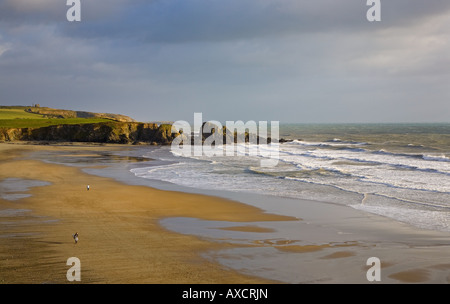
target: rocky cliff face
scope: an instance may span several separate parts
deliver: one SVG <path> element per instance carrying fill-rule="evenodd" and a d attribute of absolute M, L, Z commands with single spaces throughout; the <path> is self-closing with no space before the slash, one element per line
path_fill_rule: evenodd
<path fill-rule="evenodd" d="M 58 125 L 39 128 L 0 128 L 0 141 L 15 141 L 19 140 L 30 141 L 59 141 L 82 142 L 111 143 L 127 144 L 143 142 L 157 144 L 170 144 L 177 134 L 171 134 L 171 125 L 160 125 L 144 123 L 126 122 L 108 122 L 104 123 L 69 125 Z"/>
<path fill-rule="evenodd" d="M 163 124 L 159 125 L 152 123 L 122 122 L 107 122 L 87 124 L 59 125 L 37 128 L 0 128 L 0 141 L 54 141 L 77 142 L 109 143 L 126 144 L 134 144 L 143 143 L 167 145 L 172 143 L 173 139 L 180 134 L 171 132 L 172 124 Z M 221 134 L 223 137 L 223 143 L 244 142 L 261 143 L 261 139 L 258 135 L 253 137 L 247 132 L 244 134 L 237 134 L 223 127 Z M 214 128 L 205 128 L 202 134 L 202 142 L 216 131 Z M 271 143 L 271 138 L 269 137 L 262 142 Z M 285 142 L 286 140 L 280 138 L 279 142 Z M 192 144 L 194 144 L 194 139 L 191 135 Z"/>

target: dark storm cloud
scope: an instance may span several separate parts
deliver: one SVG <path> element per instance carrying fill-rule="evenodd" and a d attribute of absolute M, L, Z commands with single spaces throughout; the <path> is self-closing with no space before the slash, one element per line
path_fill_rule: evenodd
<path fill-rule="evenodd" d="M 153 1 L 127 5 L 123 3 L 112 3 L 102 5 L 111 11 L 117 5 L 111 17 L 97 22 L 99 7 L 87 2 L 82 6 L 86 22 L 76 27 L 66 26 L 62 28 L 66 34 L 87 38 L 122 39 L 135 39 L 141 42 L 164 43 L 180 43 L 206 41 L 223 41 L 269 37 L 279 37 L 285 35 L 331 31 L 344 31 L 351 32 L 372 29 L 374 25 L 366 21 L 366 12 L 368 8 L 366 1 L 358 0 L 337 1 L 333 0 L 306 1 L 292 0 L 230 0 L 224 1 L 212 0 L 174 0 L 170 1 Z M 450 2 L 442 0 L 427 1 L 419 0 L 392 0 L 382 2 L 383 26 L 405 26 L 418 23 L 434 15 L 444 13 L 450 9 Z"/>

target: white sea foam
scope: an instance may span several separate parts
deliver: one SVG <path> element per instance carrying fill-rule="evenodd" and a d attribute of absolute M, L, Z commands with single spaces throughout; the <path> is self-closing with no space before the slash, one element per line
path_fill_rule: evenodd
<path fill-rule="evenodd" d="M 450 212 L 450 163 L 445 155 L 423 155 L 390 152 L 385 150 L 373 151 L 360 147 L 364 143 L 339 141 L 335 140 L 331 142 L 318 142 L 296 141 L 280 145 L 278 166 L 273 168 L 263 168 L 258 165 L 260 158 L 264 157 L 264 152 L 274 148 L 269 146 L 259 147 L 259 154 L 249 156 L 254 146 L 237 146 L 237 156 L 210 157 L 187 157 L 173 156 L 168 159 L 172 164 L 154 166 L 145 168 L 133 169 L 136 176 L 161 180 L 177 184 L 196 188 L 251 192 L 270 195 L 296 198 L 313 199 L 347 204 L 366 211 L 386 216 L 424 228 L 443 230 L 448 229 L 448 219 Z M 392 198 L 387 206 L 374 206 L 370 204 L 358 205 L 366 193 L 373 193 L 383 197 Z M 400 209 L 395 202 L 403 203 Z"/>
<path fill-rule="evenodd" d="M 369 206 L 361 204 L 356 205 L 352 205 L 353 208 L 376 214 L 387 217 L 396 219 L 396 220 L 410 224 L 413 224 L 418 227 L 426 229 L 430 229 L 444 231 L 450 231 L 450 212 L 446 212 L 429 210 L 420 210 L 420 213 L 415 209 L 402 208 L 393 206 Z"/>
<path fill-rule="evenodd" d="M 450 158 L 444 155 L 437 156 L 433 155 L 424 155 L 423 158 L 425 160 L 437 161 L 444 162 L 450 162 Z"/>

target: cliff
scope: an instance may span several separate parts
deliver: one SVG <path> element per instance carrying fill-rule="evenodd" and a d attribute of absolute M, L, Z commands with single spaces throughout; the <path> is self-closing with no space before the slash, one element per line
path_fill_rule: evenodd
<path fill-rule="evenodd" d="M 73 125 L 63 124 L 37 128 L 0 128 L 0 141 L 57 141 L 80 142 L 113 143 L 123 144 L 138 143 L 142 142 L 156 144 L 170 144 L 177 134 L 171 134 L 171 125 L 159 125 L 148 123 L 126 122 L 112 122 L 107 122 L 87 124 L 71 124 Z"/>

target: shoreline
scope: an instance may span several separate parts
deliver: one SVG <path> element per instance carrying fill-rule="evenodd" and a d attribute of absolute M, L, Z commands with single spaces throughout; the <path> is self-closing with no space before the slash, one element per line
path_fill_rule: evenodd
<path fill-rule="evenodd" d="M 13 203 L 0 200 L 0 208 L 30 208 L 32 212 L 16 218 L 18 233 L 26 233 L 10 240 L 0 236 L 1 249 L 4 243 L 15 250 L 0 249 L 3 268 L 0 273 L 14 275 L 16 282 L 30 281 L 34 276 L 25 273 L 45 273 L 49 278 L 40 282 L 66 282 L 65 274 L 68 268 L 64 263 L 69 256 L 78 256 L 82 262 L 82 283 L 347 283 L 368 283 L 365 277 L 367 269 L 365 262 L 368 256 L 379 255 L 382 261 L 383 283 L 397 283 L 450 282 L 449 234 L 418 229 L 375 215 L 370 215 L 346 206 L 300 200 L 267 198 L 239 193 L 207 193 L 203 191 L 177 192 L 184 187 L 173 186 L 171 191 L 160 190 L 143 185 L 131 185 L 108 177 L 101 177 L 83 172 L 82 168 L 51 164 L 25 158 L 6 163 L 11 158 L 9 154 L 0 153 L 0 179 L 30 175 L 40 180 L 45 177 L 51 182 L 50 186 L 32 188 L 29 192 L 33 196 Z M 66 145 L 48 146 L 0 144 L 0 152 L 12 149 L 16 153 L 37 150 L 71 150 L 82 147 L 95 153 L 97 149 L 124 149 L 123 145 L 100 146 L 94 145 Z M 13 266 L 28 261 L 34 256 L 42 256 L 45 260 L 19 270 Z M 24 246 L 28 248 L 26 256 L 10 259 L 6 257 Z M 76 231 L 80 232 L 80 243 L 74 246 L 70 235 Z M 56 264 L 59 272 L 56 280 L 50 273 Z M 273 263 L 268 270 L 265 264 L 268 256 Z M 30 223 L 37 216 L 44 224 Z M 110 270 L 108 265 L 120 265 L 120 269 Z M 157 198 L 158 202 L 148 202 L 148 197 Z M 177 221 L 183 223 L 180 230 L 176 229 Z M 354 268 L 350 273 L 342 275 L 349 267 Z M 86 183 L 91 184 L 91 191 L 86 191 Z M 61 196 L 47 200 L 56 193 Z M 423 262 L 425 253 L 428 258 Z"/>

